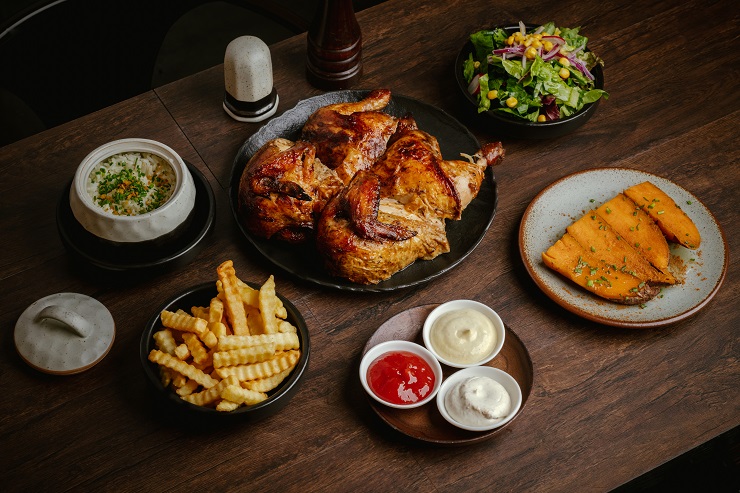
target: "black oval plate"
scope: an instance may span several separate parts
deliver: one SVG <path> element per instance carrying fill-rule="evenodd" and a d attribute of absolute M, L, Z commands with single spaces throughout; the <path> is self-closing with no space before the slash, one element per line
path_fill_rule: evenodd
<path fill-rule="evenodd" d="M 84 228 L 75 218 L 69 204 L 69 194 L 71 183 L 66 186 L 58 204 L 56 217 L 58 231 L 63 244 L 74 259 L 90 267 L 107 272 L 129 273 L 165 269 L 185 265 L 191 261 L 199 250 L 203 240 L 211 231 L 215 218 L 215 196 L 205 176 L 192 164 L 186 163 L 194 181 L 196 194 L 194 210 L 185 229 L 170 241 L 144 248 L 137 248 L 136 245 L 114 244 L 104 242 Z"/>
<path fill-rule="evenodd" d="M 429 261 L 419 260 L 385 281 L 372 285 L 357 284 L 332 276 L 324 269 L 322 260 L 313 244 L 297 246 L 252 236 L 242 225 L 238 216 L 238 185 L 245 166 L 254 153 L 269 140 L 280 137 L 296 141 L 307 118 L 320 107 L 340 102 L 358 101 L 364 98 L 369 91 L 349 90 L 325 93 L 302 101 L 279 117 L 272 120 L 250 137 L 242 146 L 234 159 L 230 185 L 230 202 L 235 221 L 243 234 L 261 254 L 279 268 L 303 280 L 323 286 L 342 290 L 372 292 L 392 291 L 425 283 L 449 271 L 470 254 L 480 242 L 493 221 L 497 204 L 497 185 L 492 169 L 488 169 L 479 194 L 464 211 L 460 221 L 447 221 L 447 234 L 450 244 L 450 252 Z M 460 159 L 460 153 L 473 154 L 480 148 L 480 144 L 467 128 L 443 110 L 411 98 L 400 96 L 393 96 L 385 112 L 397 117 L 411 113 L 420 128 L 438 138 L 444 159 Z"/>

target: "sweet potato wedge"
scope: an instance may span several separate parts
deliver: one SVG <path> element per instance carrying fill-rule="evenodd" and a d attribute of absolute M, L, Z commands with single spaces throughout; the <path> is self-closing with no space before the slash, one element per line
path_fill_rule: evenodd
<path fill-rule="evenodd" d="M 613 229 L 595 210 L 591 211 L 567 227 L 567 232 L 585 249 L 590 251 L 599 259 L 612 266 L 614 270 L 621 270 L 632 274 L 640 279 L 653 283 L 672 284 L 677 283 L 675 277 L 669 273 L 662 272 L 654 267 L 620 235 L 616 233 Z"/>
<path fill-rule="evenodd" d="M 615 231 L 619 235 L 653 266 L 664 273 L 668 273 L 670 254 L 668 243 L 660 229 L 651 217 L 624 194 L 619 194 L 595 210 Z"/>
<path fill-rule="evenodd" d="M 644 182 L 624 190 L 624 194 L 632 200 L 653 218 L 667 239 L 690 249 L 695 249 L 700 246 L 701 238 L 697 227 L 684 211 L 662 190 L 650 182 Z"/>
<path fill-rule="evenodd" d="M 626 272 L 616 269 L 602 260 L 588 249 L 586 249 L 567 232 L 561 239 L 555 242 L 542 256 L 545 265 L 591 292 L 601 297 L 614 302 L 624 304 L 639 304 L 644 303 L 656 296 L 661 290 Z"/>

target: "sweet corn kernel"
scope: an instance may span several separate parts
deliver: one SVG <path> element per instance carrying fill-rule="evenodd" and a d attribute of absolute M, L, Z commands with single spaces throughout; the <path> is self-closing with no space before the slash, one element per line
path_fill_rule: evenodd
<path fill-rule="evenodd" d="M 564 67 L 566 67 L 570 66 L 571 63 L 569 59 L 565 57 L 560 57 L 558 61 L 558 63 Z"/>
<path fill-rule="evenodd" d="M 538 40 L 534 40 L 531 46 L 535 48 L 539 48 L 543 46 L 543 44 L 542 42 Z"/>
<path fill-rule="evenodd" d="M 526 58 L 531 60 L 535 58 L 537 54 L 537 51 L 535 47 L 531 46 L 525 51 L 525 54 Z"/>
<path fill-rule="evenodd" d="M 546 120 L 546 116 L 542 114 L 539 114 L 537 118 L 537 122 L 545 122 Z"/>
<path fill-rule="evenodd" d="M 507 99 L 505 103 L 509 108 L 513 108 L 517 106 L 518 102 L 518 100 L 514 97 L 512 96 Z"/>
<path fill-rule="evenodd" d="M 498 91 L 496 90 L 489 90 L 486 96 L 489 100 L 492 100 L 498 97 Z"/>
<path fill-rule="evenodd" d="M 562 68 L 561 68 L 559 72 L 559 76 L 563 79 L 567 79 L 570 75 L 570 71 L 566 68 L 564 67 Z"/>
<path fill-rule="evenodd" d="M 552 42 L 548 41 L 544 41 L 546 42 L 543 42 L 543 48 L 548 52 L 552 50 L 554 46 Z"/>
<path fill-rule="evenodd" d="M 509 36 L 506 41 L 506 44 L 510 46 L 514 44 L 514 39 L 513 35 L 511 36 Z"/>
<path fill-rule="evenodd" d="M 524 46 L 529 47 L 532 45 L 533 41 L 531 38 L 529 38 L 524 41 Z"/>

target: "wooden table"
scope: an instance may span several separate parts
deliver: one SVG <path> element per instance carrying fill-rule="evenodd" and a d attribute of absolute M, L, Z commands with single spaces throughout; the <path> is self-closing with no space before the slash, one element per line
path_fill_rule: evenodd
<path fill-rule="evenodd" d="M 468 34 L 481 27 L 515 20 L 581 25 L 592 49 L 605 59 L 609 100 L 602 103 L 593 119 L 575 133 L 550 141 L 504 140 L 507 157 L 495 170 L 500 195 L 496 219 L 476 250 L 455 269 L 427 284 L 390 293 L 353 293 L 318 287 L 287 275 L 248 248 L 233 221 L 228 202 L 229 171 L 238 148 L 261 125 L 236 123 L 222 111 L 223 71 L 219 66 L 0 149 L 1 306 L 0 419 L 3 488 L 7 491 L 160 491 L 177 489 L 295 491 L 608 491 L 739 425 L 738 352 L 739 264 L 731 262 L 723 287 L 707 307 L 686 321 L 655 330 L 616 329 L 582 320 L 549 300 L 528 276 L 518 252 L 517 233 L 524 210 L 540 190 L 563 175 L 594 167 L 629 167 L 666 177 L 698 196 L 722 225 L 731 253 L 738 251 L 738 172 L 737 23 L 728 18 L 732 2 L 650 2 L 637 8 L 630 2 L 558 2 L 546 6 L 521 0 L 497 2 L 392 0 L 357 14 L 363 31 L 364 74 L 359 88 L 385 87 L 436 106 L 461 119 L 451 65 Z M 138 344 L 145 323 L 160 304 L 183 288 L 213 279 L 216 265 L 231 258 L 241 278 L 261 283 L 273 272 L 279 290 L 302 311 L 311 333 L 312 355 L 303 386 L 287 407 L 267 420 L 207 431 L 185 429 L 153 413 L 138 356 Z M 355 376 L 364 343 L 384 320 L 411 307 L 458 298 L 472 298 L 494 307 L 527 347 L 534 366 L 534 386 L 523 413 L 494 439 L 469 447 L 436 447 L 403 439 L 375 416 Z M 100 143 L 131 136 L 151 138 L 171 146 L 206 175 L 217 196 L 217 222 L 208 242 L 189 266 L 139 279 L 87 275 L 69 258 L 56 232 L 55 213 L 58 199 L 82 158 Z M 95 297 L 109 307 L 117 326 L 116 340 L 108 356 L 90 371 L 67 377 L 45 375 L 26 366 L 14 350 L 13 333 L 16 320 L 33 301 L 56 292 L 79 292 Z M 271 46 L 280 113 L 320 91 L 307 84 L 304 74 L 305 34 Z M 500 139 L 483 128 L 469 127 L 482 143 Z"/>

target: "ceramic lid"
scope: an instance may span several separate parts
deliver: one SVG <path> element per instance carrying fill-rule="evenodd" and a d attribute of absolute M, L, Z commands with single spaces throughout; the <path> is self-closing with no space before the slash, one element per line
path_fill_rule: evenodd
<path fill-rule="evenodd" d="M 112 316 L 106 307 L 94 298 L 79 293 L 58 293 L 43 298 L 30 305 L 21 315 L 16 323 L 14 335 L 16 348 L 23 360 L 35 369 L 48 373 L 61 375 L 79 373 L 92 367 L 104 358 L 112 345 L 115 334 L 115 325 Z"/>

